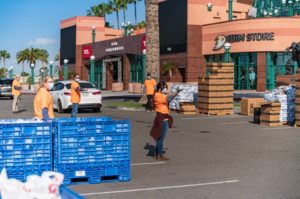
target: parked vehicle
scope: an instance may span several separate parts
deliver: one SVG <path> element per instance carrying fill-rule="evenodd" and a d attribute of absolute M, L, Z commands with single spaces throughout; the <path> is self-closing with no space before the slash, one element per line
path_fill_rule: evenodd
<path fill-rule="evenodd" d="M 59 81 L 57 82 L 56 82 L 53 88 L 50 92 L 50 93 L 53 97 L 53 108 L 57 110 L 60 114 L 68 110 L 72 109 L 72 104 L 70 100 L 71 94 L 71 85 L 72 81 Z M 80 81 L 79 83 L 80 87 L 84 89 L 85 90 L 81 92 L 81 100 L 79 104 L 79 108 L 89 108 L 93 110 L 95 112 L 100 112 L 102 105 L 102 98 L 101 91 L 98 89 L 92 84 L 86 81 Z"/>
<path fill-rule="evenodd" d="M 10 97 L 10 99 L 13 99 L 12 90 L 12 85 L 13 79 L 7 78 L 0 78 L 0 97 Z"/>

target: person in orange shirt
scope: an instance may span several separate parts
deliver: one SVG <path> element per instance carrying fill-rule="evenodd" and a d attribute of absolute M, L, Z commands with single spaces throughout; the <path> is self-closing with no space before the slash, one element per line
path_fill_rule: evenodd
<path fill-rule="evenodd" d="M 144 92 L 147 96 L 147 101 L 146 110 L 152 111 L 153 109 L 153 95 L 155 91 L 156 81 L 153 79 L 152 78 L 150 73 L 147 73 L 147 78 L 144 83 Z"/>
<path fill-rule="evenodd" d="M 13 101 L 12 110 L 14 114 L 17 113 L 19 113 L 18 109 L 18 105 L 20 100 L 21 90 L 22 90 L 19 80 L 20 80 L 20 76 L 19 75 L 15 75 L 14 79 L 12 83 L 12 89 Z"/>
<path fill-rule="evenodd" d="M 181 90 L 177 89 L 177 91 L 173 93 L 175 94 L 170 95 L 167 89 L 167 85 L 165 82 L 161 82 L 157 84 L 157 86 L 156 91 L 154 95 L 154 104 L 155 110 L 157 113 L 156 117 L 153 124 L 150 134 L 154 139 L 156 142 L 156 152 L 155 159 L 158 160 L 165 161 L 170 159 L 166 157 L 163 154 L 163 144 L 168 131 L 168 128 L 172 128 L 173 123 L 173 119 L 169 114 L 169 103 Z"/>
<path fill-rule="evenodd" d="M 49 91 L 54 87 L 53 79 L 49 77 L 50 78 L 45 78 L 43 82 L 34 99 L 34 114 L 36 118 L 46 121 L 50 119 L 54 119 L 53 104 L 53 97 L 51 96 Z"/>
<path fill-rule="evenodd" d="M 82 87 L 81 89 L 79 84 L 80 78 L 80 77 L 77 73 L 76 75 L 75 73 L 74 78 L 71 84 L 71 97 L 72 109 L 71 118 L 75 118 L 77 117 L 78 107 L 81 100 L 81 95 L 80 91 L 83 91 Z"/>

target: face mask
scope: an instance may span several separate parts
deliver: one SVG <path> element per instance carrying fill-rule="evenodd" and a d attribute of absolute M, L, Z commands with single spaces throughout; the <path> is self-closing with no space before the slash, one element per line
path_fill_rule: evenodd
<path fill-rule="evenodd" d="M 75 78 L 75 81 L 79 82 L 80 80 L 80 78 Z"/>
<path fill-rule="evenodd" d="M 165 87 L 162 91 L 163 94 L 166 94 L 167 93 L 167 89 Z"/>
<path fill-rule="evenodd" d="M 51 90 L 52 90 L 53 86 L 54 88 L 54 83 L 48 83 L 48 89 Z"/>

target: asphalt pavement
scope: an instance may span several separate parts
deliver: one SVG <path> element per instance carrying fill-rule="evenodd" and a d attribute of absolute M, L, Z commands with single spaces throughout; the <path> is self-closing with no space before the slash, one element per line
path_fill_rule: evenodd
<path fill-rule="evenodd" d="M 150 112 L 140 111 L 128 111 L 104 108 L 101 113 L 93 113 L 88 110 L 79 113 L 78 117 L 97 116 L 111 116 L 115 118 L 130 119 L 132 123 L 131 148 L 131 167 L 132 181 L 127 183 L 106 183 L 90 185 L 88 184 L 69 187 L 81 194 L 88 199 L 154 199 L 158 198 L 169 199 L 245 199 L 270 199 L 293 199 L 300 198 L 300 129 L 288 126 L 274 127 L 261 126 L 250 123 L 252 117 L 247 117 L 237 114 L 230 116 L 208 116 L 204 115 L 186 116 L 173 114 L 175 127 L 170 130 L 167 136 L 165 146 L 166 155 L 172 160 L 165 162 L 158 162 L 153 159 L 154 142 L 149 134 L 155 114 Z M 15 115 L 11 113 L 12 100 L 0 99 L 0 119 L 17 118 L 28 118 L 33 117 L 33 96 L 23 96 L 19 106 L 24 112 Z M 56 117 L 69 117 L 70 113 L 60 114 L 56 113 Z"/>

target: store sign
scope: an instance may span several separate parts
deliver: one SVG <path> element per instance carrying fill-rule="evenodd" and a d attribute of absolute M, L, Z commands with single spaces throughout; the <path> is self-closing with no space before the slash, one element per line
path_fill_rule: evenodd
<path fill-rule="evenodd" d="M 92 46 L 83 46 L 82 51 L 82 55 L 83 59 L 90 59 L 90 57 L 91 57 L 93 53 L 92 50 Z"/>
<path fill-rule="evenodd" d="M 224 46 L 226 42 L 233 43 L 245 42 L 264 41 L 273 41 L 274 39 L 274 32 L 268 32 L 264 33 L 254 33 L 240 34 L 224 35 L 218 35 L 215 39 L 215 43 L 214 50 L 219 50 L 224 47 Z"/>
<path fill-rule="evenodd" d="M 105 49 L 105 52 L 110 52 L 123 51 L 124 50 L 124 46 L 120 46 L 119 47 L 118 42 L 111 42 L 110 47 Z"/>

